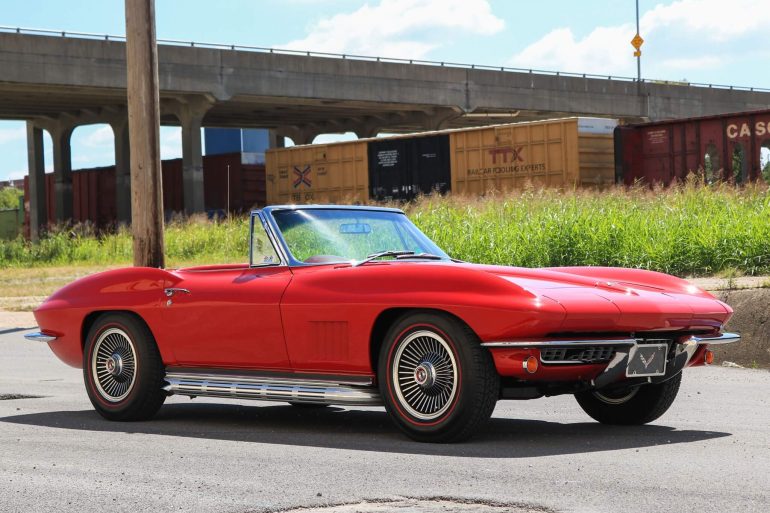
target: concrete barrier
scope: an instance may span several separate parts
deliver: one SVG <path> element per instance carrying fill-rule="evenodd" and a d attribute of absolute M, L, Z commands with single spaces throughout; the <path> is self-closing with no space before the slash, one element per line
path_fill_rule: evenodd
<path fill-rule="evenodd" d="M 733 317 L 726 326 L 724 330 L 742 333 L 742 338 L 741 342 L 720 347 L 715 349 L 716 362 L 730 361 L 746 367 L 770 367 L 770 302 L 770 288 L 753 288 L 751 289 L 723 290 L 711 292 L 717 297 L 731 306 L 736 311 Z"/>

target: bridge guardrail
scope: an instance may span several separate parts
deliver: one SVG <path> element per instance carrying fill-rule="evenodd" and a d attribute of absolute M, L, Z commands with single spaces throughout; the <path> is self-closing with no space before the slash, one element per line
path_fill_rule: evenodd
<path fill-rule="evenodd" d="M 567 77 L 614 80 L 632 82 L 638 82 L 636 78 L 623 76 L 568 72 L 500 66 L 484 65 L 416 59 L 410 59 L 344 54 L 253 46 L 247 45 L 201 42 L 170 39 L 157 39 L 158 44 L 165 45 L 240 51 L 248 51 L 289 55 L 357 60 L 364 61 L 446 67 L 464 69 L 473 69 Z M 59 37 L 66 37 L 121 42 L 125 42 L 125 36 L 60 30 L 14 27 L 0 25 L 0 32 Z M 641 79 L 642 83 L 735 90 L 757 92 L 770 92 L 770 88 L 766 88 L 692 82 L 649 79 Z"/>

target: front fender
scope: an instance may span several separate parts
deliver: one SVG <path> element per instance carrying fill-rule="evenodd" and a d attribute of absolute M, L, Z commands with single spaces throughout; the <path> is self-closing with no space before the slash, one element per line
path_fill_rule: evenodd
<path fill-rule="evenodd" d="M 163 299 L 163 289 L 174 277 L 166 271 L 153 268 L 142 268 L 138 267 L 113 270 L 84 277 L 55 292 L 33 312 L 41 331 L 57 336 L 57 340 L 47 343 L 56 356 L 68 365 L 78 368 L 82 367 L 84 334 L 84 324 L 88 315 L 100 311 L 127 311 L 140 316 L 148 325 L 151 331 L 160 320 L 160 305 Z M 164 361 L 171 356 L 169 351 L 164 350 L 163 344 L 157 343 Z"/>

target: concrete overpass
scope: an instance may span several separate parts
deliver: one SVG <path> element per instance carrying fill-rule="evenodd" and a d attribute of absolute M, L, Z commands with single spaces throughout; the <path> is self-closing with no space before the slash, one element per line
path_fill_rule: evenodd
<path fill-rule="evenodd" d="M 182 126 L 186 212 L 203 210 L 200 127 L 263 127 L 298 144 L 311 142 L 317 134 L 351 131 L 364 138 L 382 131 L 405 132 L 578 115 L 611 117 L 632 120 L 674 118 L 767 108 L 770 104 L 770 90 L 648 81 L 481 66 L 284 51 L 261 48 L 159 40 L 159 68 L 163 124 Z M 118 191 L 127 191 L 129 163 L 126 109 L 126 77 L 125 46 L 121 37 L 0 28 L 0 118 L 28 120 L 30 185 L 42 180 L 42 129 L 52 133 L 56 179 L 57 219 L 67 219 L 71 214 L 71 170 L 69 140 L 75 126 L 109 122 L 115 133 Z M 129 219 L 129 199 L 118 199 L 119 219 Z M 35 185 L 34 204 L 39 205 L 42 192 Z"/>

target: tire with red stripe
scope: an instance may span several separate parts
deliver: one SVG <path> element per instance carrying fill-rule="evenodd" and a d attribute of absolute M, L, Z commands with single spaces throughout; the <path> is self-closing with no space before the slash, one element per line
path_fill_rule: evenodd
<path fill-rule="evenodd" d="M 378 379 L 380 391 L 387 410 L 398 427 L 414 440 L 425 442 L 458 442 L 468 439 L 489 419 L 499 396 L 500 384 L 491 356 L 471 329 L 463 323 L 448 315 L 430 312 L 416 312 L 403 315 L 390 328 L 381 346 L 378 363 Z"/>
<path fill-rule="evenodd" d="M 164 366 L 153 336 L 146 324 L 138 317 L 124 313 L 108 313 L 100 316 L 90 329 L 85 342 L 83 361 L 83 372 L 87 393 L 96 411 L 106 419 L 120 421 L 134 421 L 150 419 L 165 402 L 166 394 L 162 389 L 164 382 Z"/>

